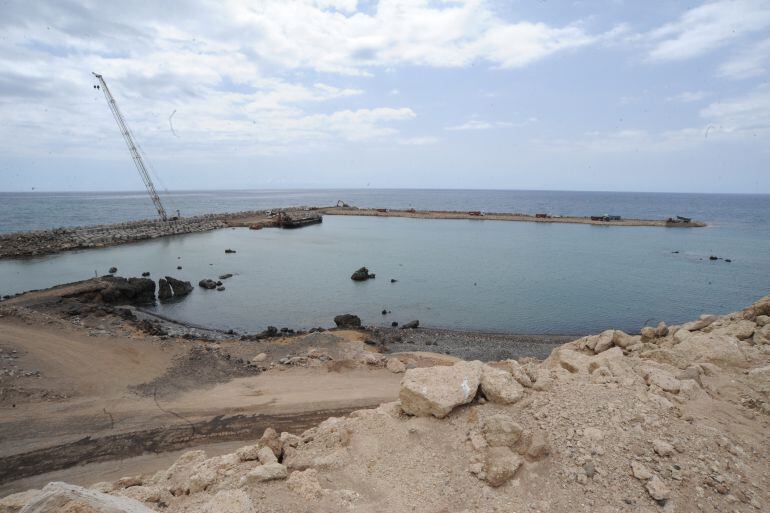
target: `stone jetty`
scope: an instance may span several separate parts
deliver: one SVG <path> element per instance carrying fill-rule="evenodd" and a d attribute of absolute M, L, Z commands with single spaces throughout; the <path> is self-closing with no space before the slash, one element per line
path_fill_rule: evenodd
<path fill-rule="evenodd" d="M 236 226 L 241 227 L 270 227 L 277 226 L 276 215 L 277 210 L 271 211 L 247 211 L 230 213 L 210 214 L 166 221 L 154 220 L 142 220 L 115 224 L 61 228 L 46 230 L 0 234 L 0 259 L 29 257 L 57 253 L 63 251 L 104 247 L 174 235 L 205 232 L 217 229 Z M 301 209 L 284 209 L 280 212 L 292 212 L 296 210 L 308 210 L 306 207 Z"/>

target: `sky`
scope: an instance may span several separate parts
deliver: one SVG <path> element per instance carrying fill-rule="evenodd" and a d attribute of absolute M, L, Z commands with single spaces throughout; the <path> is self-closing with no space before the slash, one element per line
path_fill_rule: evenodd
<path fill-rule="evenodd" d="M 0 191 L 140 190 L 142 183 L 92 72 L 101 72 L 153 169 L 158 189 L 401 188 L 451 188 L 770 193 L 770 0 L 662 1 L 601 0 L 583 1 L 525 0 L 371 0 L 151 1 L 0 0 Z"/>

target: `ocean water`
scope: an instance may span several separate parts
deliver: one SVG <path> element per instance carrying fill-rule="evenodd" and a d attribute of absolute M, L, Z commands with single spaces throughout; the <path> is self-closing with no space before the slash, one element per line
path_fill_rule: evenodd
<path fill-rule="evenodd" d="M 686 321 L 706 312 L 723 313 L 739 309 L 770 291 L 770 196 L 753 195 L 698 195 L 495 191 L 325 191 L 180 193 L 176 200 L 187 202 L 184 212 L 239 210 L 295 205 L 326 205 L 340 199 L 359 206 L 409 207 L 433 209 L 536 212 L 545 211 L 567 215 L 609 213 L 632 217 L 660 218 L 680 214 L 709 222 L 708 228 L 687 229 L 546 224 L 475 220 L 443 220 L 326 216 L 322 224 L 296 230 L 263 230 L 229 229 L 30 259 L 0 261 L 0 293 L 6 294 L 87 278 L 117 265 L 120 275 L 135 276 L 149 270 L 154 278 L 169 275 L 197 283 L 200 279 L 233 272 L 224 292 L 197 289 L 185 300 L 156 306 L 156 311 L 180 320 L 206 326 L 252 332 L 270 325 L 300 328 L 332 325 L 335 314 L 350 312 L 360 315 L 366 324 L 381 325 L 419 319 L 424 326 L 517 333 L 589 333 L 612 327 L 635 331 L 646 323 Z M 141 211 L 144 218 L 152 204 L 141 209 L 142 195 L 2 195 L 24 204 L 31 216 L 3 216 L 6 231 L 32 227 L 28 219 L 46 220 L 46 226 L 93 223 L 92 213 L 104 209 L 99 222 L 124 220 Z M 349 279 L 350 273 L 365 264 L 378 278 L 360 284 Z M 710 255 L 731 258 L 732 262 L 708 260 Z M 225 247 L 238 252 L 225 255 Z M 57 217 L 50 212 L 69 211 Z M 9 210 L 3 201 L 0 211 Z"/>

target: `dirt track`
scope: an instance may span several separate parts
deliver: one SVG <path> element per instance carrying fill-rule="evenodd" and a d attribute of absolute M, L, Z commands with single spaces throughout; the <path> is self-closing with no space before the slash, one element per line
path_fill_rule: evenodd
<path fill-rule="evenodd" d="M 286 431 L 300 431 L 336 413 L 373 405 L 396 398 L 400 376 L 383 369 L 352 368 L 336 373 L 324 367 L 275 368 L 254 375 L 228 374 L 225 366 L 219 379 L 189 379 L 210 370 L 211 359 L 188 359 L 191 349 L 202 345 L 182 340 L 164 341 L 142 336 L 89 336 L 89 331 L 37 313 L 25 320 L 7 316 L 0 318 L 0 348 L 16 357 L 3 365 L 22 371 L 19 376 L 0 376 L 0 412 L 0 483 L 81 463 L 165 451 L 214 441 L 248 439 L 258 436 L 267 425 L 279 426 Z M 267 348 L 251 343 L 229 342 L 208 345 L 216 352 L 249 359 Z M 160 380 L 168 386 L 161 395 L 135 393 L 136 386 Z M 285 352 L 290 344 L 284 342 L 279 349 Z M 185 372 L 173 372 L 182 365 Z"/>

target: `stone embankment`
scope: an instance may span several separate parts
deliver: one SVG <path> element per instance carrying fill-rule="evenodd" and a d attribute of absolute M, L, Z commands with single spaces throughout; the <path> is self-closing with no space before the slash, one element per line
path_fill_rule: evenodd
<path fill-rule="evenodd" d="M 57 253 L 62 251 L 104 247 L 175 235 L 204 232 L 227 227 L 245 227 L 256 228 L 277 226 L 274 211 L 246 211 L 233 213 L 211 214 L 166 221 L 154 220 L 135 221 L 117 224 L 89 226 L 0 234 L 0 259 L 29 257 Z M 306 211 L 308 208 L 282 209 L 282 212 Z"/>

